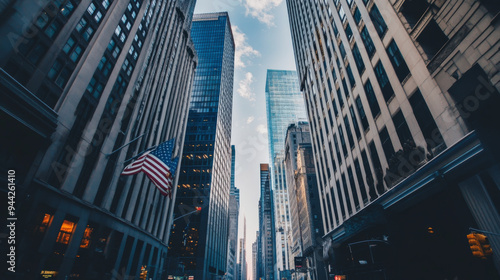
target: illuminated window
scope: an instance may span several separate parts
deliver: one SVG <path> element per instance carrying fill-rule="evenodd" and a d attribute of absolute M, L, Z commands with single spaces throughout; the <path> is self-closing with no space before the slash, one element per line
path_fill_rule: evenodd
<path fill-rule="evenodd" d="M 80 248 L 89 248 L 90 244 L 91 236 L 93 232 L 94 229 L 90 227 L 88 224 L 84 232 L 84 233 L 80 246 Z"/>
<path fill-rule="evenodd" d="M 76 225 L 75 223 L 67 220 L 64 220 L 63 224 L 61 226 L 60 231 L 57 237 L 56 242 L 64 244 L 69 244 L 69 241 L 71 237 L 74 232 Z"/>
<path fill-rule="evenodd" d="M 50 225 L 52 221 L 53 217 L 53 215 L 48 214 L 44 214 L 44 216 L 40 225 L 38 229 L 39 232 L 41 233 L 45 233 L 45 232 Z"/>

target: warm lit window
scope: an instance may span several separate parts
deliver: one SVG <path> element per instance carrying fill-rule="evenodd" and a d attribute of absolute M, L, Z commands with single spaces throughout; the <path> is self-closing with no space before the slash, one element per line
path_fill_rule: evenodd
<path fill-rule="evenodd" d="M 64 220 L 63 224 L 61 226 L 59 233 L 57 237 L 56 242 L 64 244 L 69 244 L 69 242 L 71 237 L 74 232 L 76 225 L 75 223 L 67 220 Z"/>
<path fill-rule="evenodd" d="M 84 233 L 80 246 L 80 248 L 89 248 L 90 244 L 91 236 L 93 232 L 94 229 L 90 227 L 88 224 L 84 232 Z"/>

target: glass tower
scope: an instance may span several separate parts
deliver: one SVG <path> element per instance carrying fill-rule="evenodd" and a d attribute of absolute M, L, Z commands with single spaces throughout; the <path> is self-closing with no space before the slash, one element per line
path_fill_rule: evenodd
<path fill-rule="evenodd" d="M 283 161 L 284 161 L 284 144 L 287 128 L 290 123 L 307 120 L 304 101 L 300 90 L 296 71 L 276 70 L 268 70 L 266 81 L 266 107 L 268 127 L 269 147 L 271 167 L 271 184 L 274 194 L 274 211 L 276 227 L 276 272 L 290 270 L 290 246 L 291 242 L 289 210 L 288 201 L 288 195 L 285 180 Z M 285 277 L 288 275 L 280 275 Z"/>
<path fill-rule="evenodd" d="M 194 210 L 198 206 L 202 207 L 201 213 L 189 215 L 174 222 L 169 243 L 168 265 L 170 274 L 194 276 L 194 279 L 212 279 L 225 274 L 227 261 L 228 228 L 231 164 L 231 150 L 230 141 L 231 131 L 234 58 L 234 43 L 228 13 L 196 14 L 193 18 L 191 34 L 199 60 L 193 86 L 186 134 L 176 200 L 175 217 L 179 217 Z"/>

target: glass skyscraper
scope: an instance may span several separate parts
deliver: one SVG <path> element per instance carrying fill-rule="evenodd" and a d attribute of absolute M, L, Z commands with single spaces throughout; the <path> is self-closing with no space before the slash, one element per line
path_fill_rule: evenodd
<path fill-rule="evenodd" d="M 290 224 L 287 188 L 286 187 L 283 162 L 284 158 L 284 144 L 287 128 L 290 123 L 307 120 L 304 102 L 300 89 L 296 71 L 276 70 L 268 70 L 266 81 L 266 107 L 268 127 L 269 151 L 271 166 L 271 184 L 274 194 L 274 209 L 276 233 L 276 265 L 275 272 L 290 270 L 290 252 L 291 234 L 289 234 Z"/>
<path fill-rule="evenodd" d="M 231 165 L 231 150 L 230 141 L 231 133 L 234 57 L 234 42 L 227 12 L 194 15 L 191 34 L 199 60 L 193 86 L 189 115 L 176 200 L 175 217 L 179 217 L 194 210 L 198 206 L 202 207 L 201 213 L 189 215 L 174 222 L 169 243 L 168 265 L 170 274 L 194 276 L 194 279 L 214 279 L 225 274 L 227 261 L 228 225 Z"/>

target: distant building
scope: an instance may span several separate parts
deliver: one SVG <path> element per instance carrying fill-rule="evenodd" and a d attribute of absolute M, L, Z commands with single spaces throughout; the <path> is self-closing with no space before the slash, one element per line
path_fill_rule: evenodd
<path fill-rule="evenodd" d="M 275 226 L 276 266 L 275 272 L 277 278 L 289 277 L 291 252 L 290 247 L 292 240 L 290 229 L 290 224 L 288 200 L 288 194 L 286 186 L 283 162 L 284 158 L 284 142 L 286 130 L 289 124 L 301 120 L 307 120 L 303 96 L 301 95 L 297 74 L 295 71 L 278 70 L 268 70 L 266 80 L 266 108 L 268 128 L 269 148 L 270 153 L 271 185 L 273 192 L 275 222 Z"/>
<path fill-rule="evenodd" d="M 324 233 L 323 229 L 322 216 L 320 205 L 320 197 L 318 189 L 311 142 L 311 137 L 308 123 L 304 122 L 299 122 L 288 127 L 285 142 L 285 168 L 287 187 L 289 194 L 289 200 L 292 230 L 294 245 L 292 250 L 294 259 L 292 261 L 293 268 L 297 270 L 297 264 L 294 263 L 295 258 L 299 258 L 304 269 L 298 273 L 291 275 L 296 279 L 309 279 L 314 280 L 323 279 L 327 279 L 327 276 L 323 261 L 322 250 L 317 249 L 322 245 L 321 238 Z"/>
<path fill-rule="evenodd" d="M 257 266 L 258 260 L 257 262 L 258 256 L 258 242 L 256 239 L 256 241 L 252 243 L 252 278 L 250 279 L 257 279 Z M 257 239 L 259 235 L 257 231 Z"/>
<path fill-rule="evenodd" d="M 270 185 L 270 179 L 269 164 L 260 164 L 260 189 L 259 212 L 259 229 L 258 252 L 260 254 L 258 264 L 258 278 L 269 280 L 276 279 L 274 275 L 275 262 L 274 229 L 272 191 Z"/>
<path fill-rule="evenodd" d="M 229 201 L 229 225 L 228 248 L 226 280 L 237 279 L 236 268 L 237 270 L 237 262 L 238 230 L 239 203 L 239 189 L 235 187 L 235 160 L 236 154 L 235 147 L 233 144 L 231 147 L 231 185 Z"/>
<path fill-rule="evenodd" d="M 163 196 L 145 175 L 119 176 L 125 165 L 145 151 L 171 138 L 177 139 L 174 154 L 181 155 L 184 138 L 190 95 L 197 58 L 190 36 L 191 22 L 195 1 L 87 1 L 66 0 L 62 1 L 2 1 L 0 5 L 0 37 L 0 127 L 8 136 L 0 140 L 0 169 L 3 175 L 9 170 L 16 170 L 16 216 L 19 222 L 16 228 L 16 273 L 1 271 L 2 279 L 40 279 L 44 278 L 75 279 L 109 279 L 120 277 L 159 279 L 165 277 L 162 257 L 166 254 L 175 196 L 175 187 L 171 198 Z M 2 181 L 0 199 L 7 201 L 7 181 Z M 1 249 L 6 252 L 6 242 L 2 242 Z M 179 172 L 173 177 L 175 186 Z M 7 233 L 4 226 L 0 233 Z"/>
<path fill-rule="evenodd" d="M 498 164 L 500 158 L 499 99 L 500 79 L 498 47 L 500 34 L 498 19 L 500 1 L 468 1 L 352 0 L 334 1 L 287 1 L 288 11 L 297 67 L 308 110 L 325 233 L 325 257 L 329 257 L 330 275 L 346 275 L 348 279 L 387 279 L 458 278 L 493 279 L 499 277 L 500 259 L 498 254 L 487 256 L 485 261 L 475 258 L 471 253 L 466 236 L 472 228 L 488 232 L 500 232 L 500 171 Z M 488 238 L 494 251 L 500 251 L 500 236 L 490 234 Z"/>
<path fill-rule="evenodd" d="M 229 205 L 231 186 L 231 132 L 234 62 L 234 41 L 228 13 L 199 14 L 194 16 L 192 25 L 191 34 L 199 59 L 198 67 L 195 75 L 189 113 L 176 202 L 177 206 L 174 213 L 177 218 L 201 205 L 202 209 L 200 215 L 191 215 L 179 220 L 174 223 L 169 244 L 169 253 L 167 257 L 169 273 L 174 276 L 192 276 L 196 279 L 217 279 L 225 275 L 227 266 L 227 259 L 229 219 Z"/>

